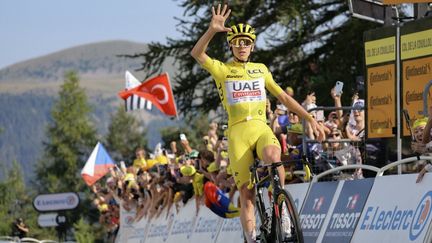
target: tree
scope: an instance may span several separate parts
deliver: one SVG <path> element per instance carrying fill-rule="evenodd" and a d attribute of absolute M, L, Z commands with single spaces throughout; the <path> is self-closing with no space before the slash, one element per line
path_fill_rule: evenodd
<path fill-rule="evenodd" d="M 368 22 L 349 18 L 347 14 L 347 1 L 343 0 L 306 1 L 302 0 L 266 1 L 249 1 L 236 0 L 228 2 L 232 12 L 226 24 L 230 26 L 235 23 L 246 22 L 255 27 L 258 35 L 258 43 L 252 58 L 267 65 L 272 72 L 275 80 L 282 86 L 304 87 L 306 80 L 310 81 L 309 87 L 298 89 L 296 95 L 299 100 L 303 99 L 308 88 L 317 91 L 320 104 L 332 105 L 329 93 L 336 80 L 341 80 L 345 82 L 345 91 L 352 91 L 356 85 L 354 81 L 356 76 L 363 74 L 363 47 L 362 36 L 364 31 L 377 26 Z M 216 88 L 208 73 L 200 67 L 193 58 L 188 54 L 198 39 L 206 30 L 211 17 L 211 7 L 214 1 L 195 1 L 183 0 L 180 4 L 185 10 L 183 19 L 178 18 L 178 29 L 185 38 L 179 39 L 167 38 L 167 45 L 156 42 L 151 43 L 147 52 L 132 56 L 144 59 L 142 70 L 150 76 L 161 71 L 162 64 L 169 57 L 174 57 L 175 62 L 179 68 L 174 78 L 174 91 L 180 112 L 186 113 L 194 113 L 201 111 L 206 113 L 219 107 L 220 103 Z M 227 47 L 225 34 L 219 32 L 213 40 L 208 51 L 209 56 L 225 61 L 230 55 L 230 51 Z M 315 63 L 319 68 L 319 73 L 315 73 L 309 66 Z M 345 100 L 349 100 L 350 96 L 345 96 Z"/>
<path fill-rule="evenodd" d="M 79 173 L 96 143 L 96 131 L 89 117 L 91 109 L 87 101 L 87 97 L 84 91 L 79 85 L 79 80 L 76 72 L 67 72 L 65 75 L 65 80 L 59 92 L 59 98 L 52 109 L 51 114 L 53 121 L 48 125 L 47 134 L 48 141 L 44 143 L 44 154 L 42 160 L 39 161 L 36 171 L 40 186 L 39 185 L 40 192 L 48 193 L 74 191 L 79 192 L 84 189 L 84 184 Z"/>
<path fill-rule="evenodd" d="M 0 222 L 0 235 L 10 235 L 11 231 L 11 224 L 16 218 L 26 216 L 22 214 L 23 206 L 31 202 L 30 198 L 26 194 L 25 187 L 20 167 L 18 162 L 14 161 L 12 167 L 7 174 L 6 180 L 0 183 L 0 195 L 2 195 L 0 198 L 0 218 L 5 219 Z"/>
<path fill-rule="evenodd" d="M 81 218 L 78 222 L 74 224 L 74 228 L 75 230 L 74 235 L 77 242 L 95 242 L 96 236 L 95 238 L 95 233 L 92 226 L 87 223 Z"/>
<path fill-rule="evenodd" d="M 135 149 L 138 147 L 147 147 L 146 130 L 141 128 L 137 119 L 132 115 L 128 114 L 125 110 L 123 106 L 120 106 L 115 114 L 111 116 L 111 120 L 108 129 L 108 134 L 106 135 L 106 139 L 107 149 L 114 160 L 118 161 L 121 160 L 129 161 L 133 161 L 135 154 Z"/>
<path fill-rule="evenodd" d="M 0 183 L 0 218 L 5 220 L 0 221 L 0 235 L 11 235 L 11 225 L 16 218 L 22 218 L 29 229 L 28 236 L 38 238 L 49 239 L 53 239 L 52 235 L 55 235 L 52 229 L 39 227 L 37 221 L 38 213 L 34 210 L 32 202 L 34 194 L 30 189 L 26 188 L 23 177 L 21 166 L 17 161 L 13 161 L 11 169 L 6 172 L 7 176 L 4 181 Z"/>
<path fill-rule="evenodd" d="M 39 160 L 36 168 L 37 182 L 37 189 L 39 193 L 84 192 L 79 194 L 81 201 L 79 208 L 73 211 L 68 211 L 66 214 L 68 221 L 71 225 L 79 218 L 93 216 L 92 220 L 96 220 L 97 216 L 89 212 L 90 208 L 89 195 L 90 191 L 80 176 L 80 172 L 92 150 L 96 144 L 96 131 L 89 117 L 91 109 L 87 101 L 87 97 L 84 91 L 79 85 L 79 79 L 76 73 L 71 71 L 66 73 L 64 82 L 60 89 L 58 99 L 55 103 L 51 111 L 52 121 L 47 128 L 47 140 L 44 144 L 44 151 L 43 158 Z"/>

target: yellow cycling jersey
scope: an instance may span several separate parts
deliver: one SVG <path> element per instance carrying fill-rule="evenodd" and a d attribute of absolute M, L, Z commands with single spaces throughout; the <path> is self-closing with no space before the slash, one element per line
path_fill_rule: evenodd
<path fill-rule="evenodd" d="M 210 73 L 215 81 L 223 107 L 228 112 L 228 125 L 230 126 L 242 121 L 246 121 L 254 119 L 266 122 L 266 88 L 272 95 L 277 96 L 284 92 L 274 80 L 268 69 L 264 64 L 251 62 L 243 63 L 233 61 L 225 63 L 219 61 L 208 57 L 201 66 Z"/>

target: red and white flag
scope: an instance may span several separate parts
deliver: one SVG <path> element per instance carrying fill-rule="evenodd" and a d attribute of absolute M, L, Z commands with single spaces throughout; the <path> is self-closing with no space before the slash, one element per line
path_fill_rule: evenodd
<path fill-rule="evenodd" d="M 127 100 L 131 95 L 136 95 L 145 99 L 149 101 L 162 112 L 170 116 L 177 116 L 177 111 L 173 93 L 171 87 L 168 74 L 165 73 L 160 75 L 143 82 L 137 87 L 119 92 L 118 94 L 122 99 Z"/>
<path fill-rule="evenodd" d="M 127 111 L 140 110 L 138 109 L 152 110 L 152 104 L 150 101 L 136 95 L 132 95 L 128 97 L 128 98 L 124 100 L 125 104 L 125 110 Z M 129 71 L 125 71 L 125 90 L 129 90 L 137 87 L 141 85 L 141 81 L 140 83 L 137 78 L 132 75 Z"/>

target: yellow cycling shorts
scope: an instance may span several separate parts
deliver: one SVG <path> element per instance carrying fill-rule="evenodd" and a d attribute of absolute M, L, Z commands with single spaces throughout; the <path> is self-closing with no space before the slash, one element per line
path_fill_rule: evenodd
<path fill-rule="evenodd" d="M 249 169 L 254 160 L 254 150 L 261 161 L 262 159 L 263 150 L 266 146 L 273 145 L 280 148 L 280 143 L 268 125 L 264 122 L 260 120 L 249 120 L 232 125 L 228 130 L 228 153 L 231 167 L 237 188 L 240 189 L 242 185 L 249 182 L 250 178 L 250 173 Z"/>

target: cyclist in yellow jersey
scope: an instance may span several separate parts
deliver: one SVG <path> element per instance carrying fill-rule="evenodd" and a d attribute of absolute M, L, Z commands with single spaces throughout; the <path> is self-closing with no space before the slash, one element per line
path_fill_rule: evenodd
<path fill-rule="evenodd" d="M 191 53 L 201 66 L 211 74 L 215 81 L 221 101 L 228 114 L 228 154 L 236 184 L 240 192 L 241 212 L 240 216 L 243 229 L 248 242 L 255 242 L 254 190 L 249 190 L 247 186 L 249 182 L 249 167 L 253 163 L 255 150 L 260 159 L 267 163 L 280 162 L 281 150 L 279 142 L 266 122 L 266 89 L 291 111 L 306 119 L 310 124 L 319 141 L 324 138 L 324 130 L 294 99 L 286 94 L 274 81 L 270 72 L 264 64 L 248 62 L 250 55 L 254 48 L 256 36 L 253 28 L 247 24 L 241 24 L 235 25 L 230 28 L 225 27 L 225 22 L 231 12 L 225 4 L 222 9 L 220 3 L 216 10 L 212 6 L 212 18 L 208 29 L 195 45 Z M 210 58 L 206 53 L 207 46 L 217 32 L 227 32 L 227 40 L 233 55 L 233 60 L 226 63 Z M 278 171 L 282 184 L 284 180 L 283 167 L 279 167 Z"/>

